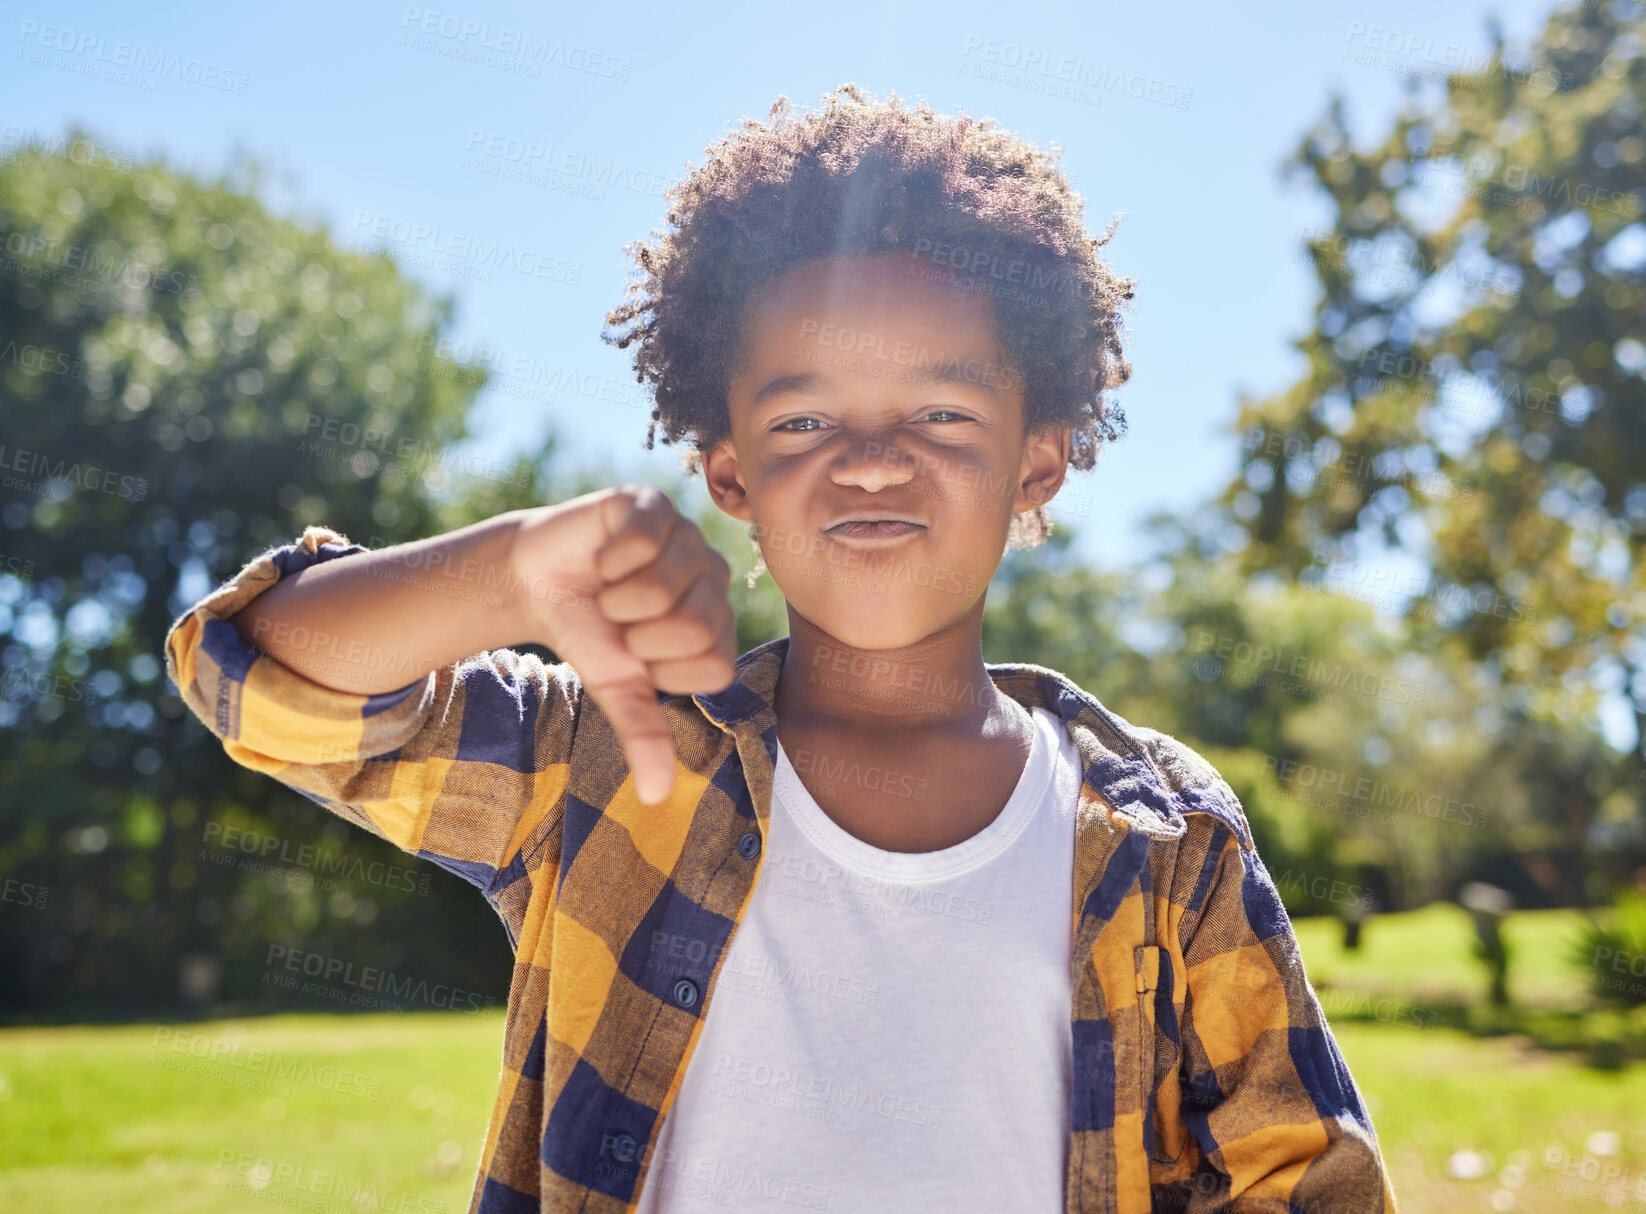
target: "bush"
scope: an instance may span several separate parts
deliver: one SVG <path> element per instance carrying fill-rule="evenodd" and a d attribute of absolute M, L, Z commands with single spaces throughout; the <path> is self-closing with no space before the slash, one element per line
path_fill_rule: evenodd
<path fill-rule="evenodd" d="M 1586 913 L 1587 924 L 1570 956 L 1574 964 L 1590 974 L 1595 994 L 1603 1000 L 1628 1007 L 1646 1004 L 1646 894 L 1626 886 L 1614 895 L 1609 905 L 1597 913 Z"/>

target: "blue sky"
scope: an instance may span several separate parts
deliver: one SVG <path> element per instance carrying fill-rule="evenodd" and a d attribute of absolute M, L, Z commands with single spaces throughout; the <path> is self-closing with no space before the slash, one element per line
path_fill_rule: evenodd
<path fill-rule="evenodd" d="M 1106 259 L 1140 284 L 1129 322 L 1133 380 L 1119 395 L 1131 432 L 1065 490 L 1083 494 L 1080 553 L 1107 568 L 1144 554 L 1138 523 L 1153 509 L 1185 507 L 1223 486 L 1234 468 L 1238 443 L 1228 428 L 1239 394 L 1279 390 L 1301 367 L 1290 342 L 1311 320 L 1313 281 L 1298 256 L 1303 233 L 1326 217 L 1320 201 L 1282 185 L 1276 167 L 1324 108 L 1333 87 L 1344 93 L 1357 142 L 1371 143 L 1398 110 L 1407 73 L 1435 66 L 1455 46 L 1471 61 L 1487 53 L 1486 4 L 1380 0 L 1379 4 L 1176 5 L 1001 6 L 963 1 L 934 9 L 877 1 L 803 10 L 735 3 L 696 13 L 650 4 L 611 6 L 285 4 L 278 7 L 171 4 L 161 13 L 108 4 L 12 5 L 0 92 L 0 129 L 52 139 L 74 121 L 131 154 L 163 150 L 174 164 L 214 173 L 244 148 L 274 172 L 276 210 L 326 223 L 343 244 L 385 233 L 410 274 L 459 298 L 455 336 L 463 343 L 578 377 L 592 389 L 541 400 L 509 393 L 503 379 L 480 400 L 476 450 L 502 455 L 554 427 L 568 463 L 611 469 L 614 479 L 650 479 L 678 468 L 679 449 L 642 450 L 647 411 L 625 354 L 599 341 L 604 312 L 622 299 L 629 263 L 622 247 L 664 223 L 662 187 L 744 117 L 763 117 L 778 93 L 805 107 L 844 81 L 995 119 L 1042 146 L 1059 144 L 1094 231 L 1126 212 Z M 469 263 L 436 253 L 477 237 L 529 251 L 547 274 L 494 267 L 483 281 Z M 1513 47 L 1523 46 L 1548 13 L 1547 2 L 1493 5 Z M 1087 82 L 1082 96 L 1052 95 L 1070 74 Z"/>

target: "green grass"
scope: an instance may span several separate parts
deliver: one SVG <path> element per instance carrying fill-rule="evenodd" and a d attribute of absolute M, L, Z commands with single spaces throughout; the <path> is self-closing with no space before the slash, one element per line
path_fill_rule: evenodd
<path fill-rule="evenodd" d="M 359 1213 L 375 1209 L 431 1214 L 466 1210 L 500 1071 L 502 1016 L 490 1012 L 469 1014 L 294 1015 L 180 1025 L 168 1041 L 209 1048 L 241 1047 L 238 1059 L 200 1060 L 157 1043 L 157 1026 L 28 1029 L 0 1031 L 0 1209 L 33 1212 L 237 1211 L 282 1206 Z M 252 1050 L 267 1050 L 300 1067 L 277 1081 Z M 225 1187 L 266 1181 L 256 1195 Z M 374 1187 L 377 1204 L 354 1200 L 360 1191 Z M 284 1083 L 289 1095 L 246 1085 Z M 204 1074 L 172 1069 L 166 1062 L 204 1067 Z M 326 1065 L 354 1073 L 345 1079 Z"/>
<path fill-rule="evenodd" d="M 1464 1210 L 1565 1211 L 1606 1209 L 1606 1187 L 1580 1176 L 1598 1177 L 1611 1165 L 1625 1178 L 1632 1209 L 1634 1192 L 1646 1193 L 1646 1066 L 1635 1065 L 1618 1072 L 1596 1071 L 1534 1047 L 1520 1037 L 1476 1039 L 1445 1029 L 1432 1033 L 1371 1023 L 1332 1027 L 1356 1080 L 1366 1097 L 1402 1214 L 1455 1214 Z M 1468 1163 L 1471 1152 L 1484 1174 L 1470 1180 L 1453 1175 L 1448 1162 Z M 1513 1204 L 1487 1204 L 1499 1190 L 1513 1196 Z M 1580 1178 L 1565 1182 L 1561 1170 L 1568 1162 Z M 1558 1192 L 1558 1183 L 1576 1184 L 1576 1193 Z"/>
<path fill-rule="evenodd" d="M 467 1206 L 500 1067 L 501 1014 L 295 1015 L 183 1025 L 0 1030 L 0 1210 L 36 1213 L 266 1211 L 278 1206 L 357 1214 L 375 1209 L 410 1214 L 460 1214 Z M 1329 919 L 1296 921 L 1303 954 L 1356 1080 L 1367 1097 L 1403 1214 L 1488 1209 L 1543 1212 L 1603 1208 L 1609 1195 L 1599 1180 L 1575 1180 L 1576 1192 L 1558 1193 L 1561 1160 L 1594 1178 L 1615 1167 L 1646 1197 L 1646 1063 L 1597 1071 L 1578 1055 L 1541 1049 L 1524 1033 L 1471 1034 L 1452 1027 L 1415 1028 L 1409 1018 L 1334 1012 L 1347 992 L 1365 992 L 1417 1007 L 1479 1003 L 1486 986 L 1484 967 L 1470 954 L 1471 922 L 1457 907 L 1438 905 L 1370 921 L 1358 954 L 1343 953 L 1339 926 Z M 1583 975 L 1563 962 L 1565 944 L 1582 921 L 1575 912 L 1521 912 L 1507 921 L 1514 997 L 1574 1024 L 1587 997 Z M 254 1050 L 279 1054 L 284 1080 Z M 1475 1179 L 1452 1175 L 1472 1160 L 1483 1173 Z M 1607 1013 L 1586 1012 L 1581 1023 L 1590 1031 Z M 290 1089 L 277 1095 L 255 1085 L 279 1083 Z M 193 1074 L 165 1063 L 202 1067 Z"/>
<path fill-rule="evenodd" d="M 1300 918 L 1293 922 L 1310 980 L 1315 986 L 1398 997 L 1414 1005 L 1465 1004 L 1485 1000 L 1489 985 L 1486 966 L 1471 953 L 1475 933 L 1470 915 L 1455 903 L 1437 902 L 1418 910 L 1372 917 L 1363 925 L 1360 950 L 1347 953 L 1342 947 L 1342 926 L 1335 918 L 1323 917 Z M 1571 965 L 1566 956 L 1583 925 L 1582 913 L 1574 910 L 1514 911 L 1506 917 L 1502 930 L 1509 954 L 1509 993 L 1515 1004 L 1548 1008 L 1578 1008 L 1591 1001 L 1590 987 L 1581 970 Z"/>

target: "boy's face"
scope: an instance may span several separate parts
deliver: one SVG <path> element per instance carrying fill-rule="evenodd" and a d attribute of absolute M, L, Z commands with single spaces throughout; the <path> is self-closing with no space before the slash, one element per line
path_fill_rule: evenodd
<path fill-rule="evenodd" d="M 760 294 L 745 324 L 745 368 L 728 386 L 731 438 L 703 455 L 710 495 L 733 517 L 751 521 L 767 566 L 793 611 L 844 645 L 871 650 L 907 646 L 954 625 L 980 605 L 1004 550 L 1012 515 L 1048 502 L 1064 478 L 1070 450 L 1067 426 L 1027 437 L 1021 374 L 1003 361 L 991 305 L 985 294 L 964 290 L 928 261 L 904 252 L 869 256 L 820 258 L 798 265 Z M 904 520 L 876 525 L 840 526 L 841 520 Z"/>

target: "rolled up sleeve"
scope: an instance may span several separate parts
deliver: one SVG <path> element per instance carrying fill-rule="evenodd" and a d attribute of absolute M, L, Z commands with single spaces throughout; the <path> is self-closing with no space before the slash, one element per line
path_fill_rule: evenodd
<path fill-rule="evenodd" d="M 229 618 L 282 579 L 325 560 L 347 559 L 366 550 L 332 529 L 310 525 L 294 543 L 269 549 L 179 617 L 167 632 L 164 649 L 167 672 L 187 707 L 221 741 L 228 756 L 242 766 L 268 775 L 347 820 L 468 880 L 493 898 L 564 812 L 568 764 L 582 690 L 571 667 L 509 649 L 495 649 L 416 675 L 399 690 L 372 695 L 336 690 L 313 681 L 246 642 Z"/>

